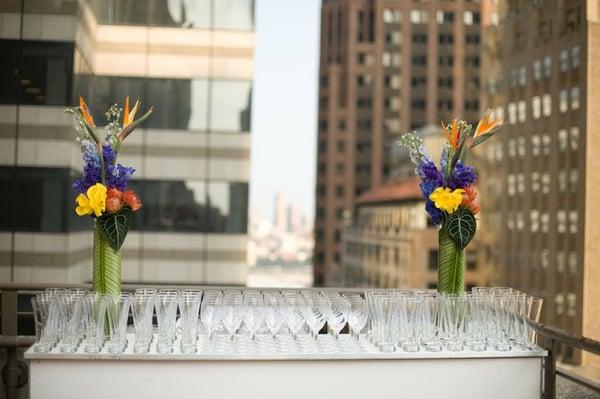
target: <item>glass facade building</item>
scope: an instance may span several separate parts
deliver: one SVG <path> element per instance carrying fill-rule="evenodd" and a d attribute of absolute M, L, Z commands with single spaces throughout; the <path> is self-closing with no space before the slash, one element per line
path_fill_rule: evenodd
<path fill-rule="evenodd" d="M 0 53 L 4 55 L 0 68 L 0 179 L 7 201 L 0 209 L 0 280 L 23 282 L 89 282 L 91 275 L 91 219 L 79 218 L 74 213 L 74 194 L 69 186 L 82 170 L 75 129 L 63 108 L 75 104 L 79 94 L 85 96 L 100 127 L 105 119 L 103 112 L 113 103 L 123 103 L 125 97 L 142 98 L 144 106 L 154 105 L 155 113 L 124 144 L 119 161 L 137 169 L 131 187 L 139 192 L 145 206 L 136 216 L 123 249 L 123 282 L 230 284 L 245 284 L 253 54 L 254 48 L 254 2 L 250 0 L 207 0 L 197 1 L 145 0 L 71 1 L 13 0 L 0 4 Z"/>

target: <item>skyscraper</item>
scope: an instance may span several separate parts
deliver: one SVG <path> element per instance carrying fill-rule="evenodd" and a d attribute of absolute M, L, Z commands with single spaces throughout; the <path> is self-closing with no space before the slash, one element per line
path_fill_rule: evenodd
<path fill-rule="evenodd" d="M 482 217 L 482 230 L 490 236 L 490 258 L 499 282 L 545 298 L 542 319 L 546 323 L 590 337 L 600 338 L 600 303 L 596 288 L 600 284 L 599 229 L 600 215 L 596 208 L 598 201 L 598 169 L 600 162 L 597 126 L 600 121 L 600 102 L 597 95 L 600 84 L 600 6 L 596 0 L 564 1 L 499 2 L 498 14 L 485 29 L 484 64 L 486 78 L 482 101 L 495 108 L 498 115 L 503 115 L 507 124 L 494 142 L 487 146 L 486 161 L 480 166 L 486 179 L 483 186 Z M 578 360 L 571 348 L 565 348 L 564 359 Z"/>
<path fill-rule="evenodd" d="M 155 113 L 125 143 L 119 161 L 136 168 L 135 180 L 131 184 L 140 194 L 145 206 L 137 216 L 123 248 L 123 282 L 245 284 L 250 143 L 250 120 L 254 37 L 253 0 L 174 2 L 163 0 L 62 0 L 49 2 L 41 0 L 16 0 L 0 3 L 0 48 L 5 60 L 0 65 L 0 182 L 5 201 L 0 212 L 0 280 L 23 282 L 83 282 L 91 279 L 91 220 L 74 215 L 74 194 L 69 186 L 82 168 L 74 127 L 64 108 L 75 103 L 78 93 L 86 97 L 98 125 L 103 125 L 105 108 L 116 102 L 123 103 L 125 96 L 141 98 L 146 106 L 154 105 Z"/>
<path fill-rule="evenodd" d="M 435 0 L 424 2 L 401 2 L 389 0 L 360 1 L 356 0 L 323 0 L 321 17 L 321 42 L 315 229 L 314 285 L 327 285 L 329 272 L 340 263 L 341 233 L 344 212 L 351 210 L 358 196 L 385 181 L 391 174 L 390 148 L 401 133 L 455 117 L 475 122 L 479 116 L 479 79 L 481 20 L 481 2 Z"/>

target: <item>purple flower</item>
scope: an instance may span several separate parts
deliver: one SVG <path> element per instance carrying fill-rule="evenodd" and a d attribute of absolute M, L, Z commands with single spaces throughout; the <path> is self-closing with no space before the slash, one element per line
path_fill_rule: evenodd
<path fill-rule="evenodd" d="M 430 200 L 426 200 L 425 207 L 426 210 L 431 218 L 432 223 L 436 225 L 438 225 L 442 223 L 443 217 L 443 212 L 437 208 L 435 207 L 434 203 Z"/>
<path fill-rule="evenodd" d="M 424 183 L 432 182 L 438 186 L 442 186 L 444 182 L 443 176 L 437 168 L 435 164 L 430 160 L 424 162 L 417 166 L 416 171 L 417 174 L 421 179 Z"/>
<path fill-rule="evenodd" d="M 453 175 L 449 178 L 447 182 L 447 186 L 452 189 L 460 188 L 464 188 L 472 185 L 476 183 L 477 176 L 473 167 L 466 165 L 459 161 L 455 166 Z"/>
<path fill-rule="evenodd" d="M 105 182 L 107 187 L 113 187 L 125 192 L 129 180 L 135 171 L 135 169 L 130 167 L 125 167 L 120 164 L 115 164 L 117 155 L 113 148 L 110 144 L 105 144 L 102 149 L 104 163 L 105 177 Z M 94 156 L 90 153 L 89 145 L 82 145 L 84 163 L 83 176 L 72 184 L 76 193 L 85 193 L 87 189 L 97 183 L 101 182 L 100 164 L 98 155 Z M 95 153 L 95 147 L 93 152 Z"/>

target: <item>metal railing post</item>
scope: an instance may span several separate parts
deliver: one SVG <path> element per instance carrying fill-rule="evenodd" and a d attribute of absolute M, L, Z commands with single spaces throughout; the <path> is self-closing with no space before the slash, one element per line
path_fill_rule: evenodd
<path fill-rule="evenodd" d="M 544 360 L 544 364 L 543 389 L 544 387 L 543 395 L 543 399 L 555 399 L 556 389 L 556 342 L 553 338 L 546 336 L 541 336 L 541 346 L 548 351 L 548 355 Z"/>
<path fill-rule="evenodd" d="M 1 292 L 2 296 L 2 336 L 16 337 L 18 332 L 17 327 L 17 290 L 4 290 Z M 6 374 L 6 399 L 16 399 L 18 383 L 19 372 L 17 361 L 17 347 L 7 347 Z"/>

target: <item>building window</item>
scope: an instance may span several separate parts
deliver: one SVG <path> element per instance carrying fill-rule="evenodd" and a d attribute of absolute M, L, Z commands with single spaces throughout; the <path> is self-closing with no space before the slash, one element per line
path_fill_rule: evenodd
<path fill-rule="evenodd" d="M 541 116 L 541 98 L 538 96 L 534 96 L 532 99 L 532 115 L 533 119 L 539 119 Z"/>
<path fill-rule="evenodd" d="M 468 26 L 473 25 L 475 21 L 474 14 L 472 11 L 464 11 L 463 14 L 463 23 Z"/>
<path fill-rule="evenodd" d="M 568 147 L 568 134 L 566 129 L 560 129 L 558 132 L 558 138 L 559 150 L 561 151 L 565 151 Z"/>
<path fill-rule="evenodd" d="M 402 18 L 402 14 L 400 10 L 383 9 L 383 22 L 391 24 L 392 23 L 397 23 L 401 22 Z"/>
<path fill-rule="evenodd" d="M 508 115 L 509 123 L 511 124 L 515 124 L 517 119 L 517 107 L 515 103 L 509 103 L 507 108 L 508 110 Z"/>
<path fill-rule="evenodd" d="M 578 170 L 576 169 L 571 169 L 570 173 L 569 174 L 569 181 L 570 191 L 574 193 L 578 191 Z"/>
<path fill-rule="evenodd" d="M 565 170 L 560 170 L 558 173 L 558 188 L 559 192 L 565 192 L 567 189 L 567 171 Z"/>
<path fill-rule="evenodd" d="M 518 118 L 519 122 L 525 122 L 526 120 L 526 113 L 527 115 L 526 108 L 526 102 L 522 100 L 518 102 Z"/>
<path fill-rule="evenodd" d="M 428 15 L 427 11 L 423 10 L 412 10 L 411 9 L 409 18 L 411 23 L 416 24 L 422 24 L 427 23 L 428 19 Z"/>
<path fill-rule="evenodd" d="M 575 69 L 579 67 L 580 63 L 580 50 L 579 46 L 575 46 L 571 49 L 572 67 L 574 69 Z"/>
<path fill-rule="evenodd" d="M 345 194 L 345 190 L 344 186 L 340 185 L 337 185 L 335 191 L 336 197 L 338 198 L 342 198 Z"/>
<path fill-rule="evenodd" d="M 527 69 L 523 64 L 519 69 L 519 76 L 518 74 L 519 83 L 521 86 L 525 86 L 526 85 L 527 77 Z"/>
<path fill-rule="evenodd" d="M 550 188 L 551 178 L 549 173 L 546 172 L 541 175 L 541 190 L 542 194 L 547 194 L 550 192 Z"/>
<path fill-rule="evenodd" d="M 579 128 L 577 127 L 572 127 L 570 130 L 570 146 L 572 151 L 577 151 L 578 147 L 579 137 Z"/>
<path fill-rule="evenodd" d="M 569 233 L 574 234 L 576 234 L 578 230 L 578 211 L 574 210 L 573 210 L 569 212 Z"/>
<path fill-rule="evenodd" d="M 539 172 L 533 172 L 531 175 L 531 184 L 532 192 L 538 192 L 540 189 L 540 176 Z"/>
<path fill-rule="evenodd" d="M 548 79 L 551 75 L 552 60 L 550 56 L 546 56 L 545 55 L 543 64 L 544 70 L 544 76 Z"/>
<path fill-rule="evenodd" d="M 504 110 L 502 106 L 498 106 L 497 108 L 496 106 L 494 113 L 494 117 L 499 120 L 503 120 L 504 118 Z"/>
<path fill-rule="evenodd" d="M 543 233 L 548 233 L 549 231 L 549 226 L 550 218 L 548 213 L 545 212 L 540 215 L 540 231 Z"/>
<path fill-rule="evenodd" d="M 559 109 L 561 113 L 563 113 L 567 112 L 568 108 L 568 91 L 565 89 L 561 89 L 559 93 Z"/>
<path fill-rule="evenodd" d="M 436 19 L 438 24 L 451 23 L 454 21 L 454 14 L 453 12 L 438 10 L 436 13 Z"/>
<path fill-rule="evenodd" d="M 565 210 L 561 210 L 557 211 L 557 232 L 560 233 L 566 233 L 567 231 L 567 214 Z"/>
<path fill-rule="evenodd" d="M 544 134 L 542 137 L 542 155 L 544 155 L 546 156 L 550 154 L 551 140 L 550 135 L 548 134 Z"/>
<path fill-rule="evenodd" d="M 542 67 L 541 62 L 539 59 L 535 59 L 532 65 L 533 79 L 535 81 L 537 81 L 541 80 L 542 74 Z"/>
<path fill-rule="evenodd" d="M 568 70 L 569 66 L 569 53 L 567 49 L 562 49 L 560 52 L 560 70 L 561 72 L 565 72 Z"/>
<path fill-rule="evenodd" d="M 530 230 L 532 233 L 536 233 L 539 229 L 539 211 L 534 209 L 530 211 Z"/>
<path fill-rule="evenodd" d="M 579 101 L 580 95 L 580 90 L 578 86 L 576 86 L 571 88 L 571 107 L 573 110 L 577 110 L 579 108 L 580 104 L 580 99 Z"/>
<path fill-rule="evenodd" d="M 531 152 L 533 156 L 539 156 L 540 154 L 540 149 L 541 145 L 540 136 L 536 134 L 535 134 L 531 136 Z"/>
<path fill-rule="evenodd" d="M 542 110 L 543 116 L 547 117 L 551 115 L 551 95 L 549 94 L 544 94 L 542 97 Z"/>
<path fill-rule="evenodd" d="M 429 250 L 428 255 L 428 269 L 434 271 L 432 270 L 437 270 L 438 258 L 438 250 Z"/>

